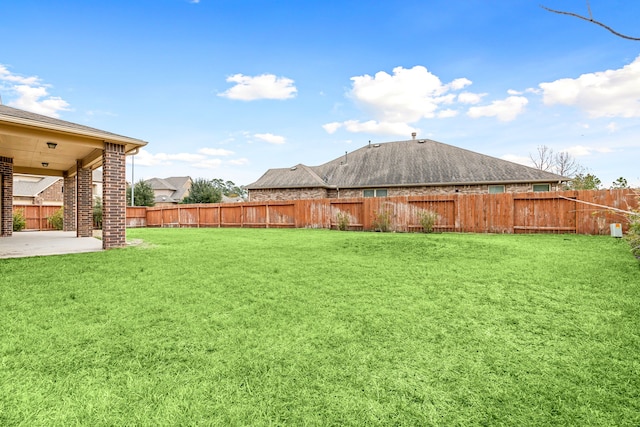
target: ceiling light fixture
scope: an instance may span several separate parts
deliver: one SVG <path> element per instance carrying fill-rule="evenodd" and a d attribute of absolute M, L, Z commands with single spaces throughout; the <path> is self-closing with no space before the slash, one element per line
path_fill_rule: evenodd
<path fill-rule="evenodd" d="M 57 143 L 53 142 L 47 142 L 47 145 L 49 149 L 55 149 L 57 147 Z"/>

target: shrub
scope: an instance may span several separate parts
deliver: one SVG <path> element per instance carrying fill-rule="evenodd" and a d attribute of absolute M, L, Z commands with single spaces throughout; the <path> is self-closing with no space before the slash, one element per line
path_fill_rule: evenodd
<path fill-rule="evenodd" d="M 56 230 L 62 230 L 64 225 L 64 219 L 63 208 L 59 208 L 61 209 L 56 210 L 51 216 L 47 217 L 47 220 L 50 225 Z"/>
<path fill-rule="evenodd" d="M 350 217 L 348 213 L 343 212 L 339 211 L 336 216 L 338 229 L 342 231 L 347 231 L 350 223 Z"/>
<path fill-rule="evenodd" d="M 387 210 L 383 210 L 381 211 L 375 211 L 374 216 L 372 221 L 372 225 L 375 231 L 386 232 L 390 231 L 391 225 L 391 213 Z"/>
<path fill-rule="evenodd" d="M 13 212 L 13 231 L 16 232 L 23 230 L 26 226 L 26 220 L 24 214 L 24 210 L 20 209 Z"/>
<path fill-rule="evenodd" d="M 103 209 L 102 202 L 100 197 L 96 197 L 94 202 L 93 209 L 93 219 L 94 227 L 99 229 L 102 228 L 103 214 Z"/>
<path fill-rule="evenodd" d="M 429 233 L 433 232 L 433 229 L 439 215 L 435 212 L 427 210 L 420 210 L 418 214 L 419 221 L 425 233 Z"/>
<path fill-rule="evenodd" d="M 631 251 L 634 256 L 640 261 L 640 207 L 636 209 L 631 214 L 627 215 L 629 226 L 628 232 L 626 233 L 625 238 L 629 243 L 631 247 Z M 640 195 L 639 198 L 639 203 L 640 201 Z"/>

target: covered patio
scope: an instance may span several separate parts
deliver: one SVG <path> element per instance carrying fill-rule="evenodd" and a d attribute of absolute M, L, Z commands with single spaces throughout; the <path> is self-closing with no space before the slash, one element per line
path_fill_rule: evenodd
<path fill-rule="evenodd" d="M 102 249 L 108 249 L 126 246 L 126 190 L 125 159 L 127 154 L 136 154 L 140 148 L 146 145 L 145 141 L 115 134 L 86 126 L 0 105 L 0 238 L 10 238 L 13 234 L 13 173 L 64 177 L 64 232 L 74 232 L 77 238 L 91 238 L 93 231 L 92 171 L 101 166 L 103 170 L 103 191 L 102 196 L 103 210 Z"/>

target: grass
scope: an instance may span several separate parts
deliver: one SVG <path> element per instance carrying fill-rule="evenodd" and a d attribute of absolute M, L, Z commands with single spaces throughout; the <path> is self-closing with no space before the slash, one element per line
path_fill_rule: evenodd
<path fill-rule="evenodd" d="M 640 270 L 626 243 L 609 237 L 566 235 L 509 235 L 364 233 L 314 230 L 184 229 L 129 229 L 127 237 L 146 241 L 142 246 L 91 254 L 0 260 L 0 425 L 342 425 L 573 425 L 640 425 Z"/>

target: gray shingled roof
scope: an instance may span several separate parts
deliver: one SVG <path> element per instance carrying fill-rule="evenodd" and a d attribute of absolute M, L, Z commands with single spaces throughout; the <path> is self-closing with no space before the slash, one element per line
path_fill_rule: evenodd
<path fill-rule="evenodd" d="M 70 129 L 76 130 L 82 133 L 89 133 L 102 135 L 108 138 L 109 136 L 134 140 L 136 139 L 98 129 L 78 124 L 39 114 L 34 113 L 0 104 L 0 116 L 12 117 L 33 122 L 40 125 L 46 124 L 58 126 Z M 140 140 L 136 140 L 140 142 L 145 142 Z"/>
<path fill-rule="evenodd" d="M 552 182 L 565 181 L 569 178 L 435 141 L 422 139 L 374 144 L 370 144 L 322 165 L 313 167 L 298 165 L 291 168 L 271 169 L 255 182 L 246 187 L 249 189 L 320 187 L 331 188 L 350 188 L 408 186 L 424 186 Z"/>
<path fill-rule="evenodd" d="M 190 188 L 191 178 L 187 176 L 185 177 L 172 177 L 161 179 L 163 178 L 153 178 L 145 181 L 150 185 L 153 190 L 169 190 L 173 192 L 169 198 L 163 198 L 166 196 L 159 196 L 155 197 L 155 202 L 171 202 L 180 203 Z"/>
<path fill-rule="evenodd" d="M 43 176 L 38 182 L 20 180 L 19 176 L 14 175 L 13 190 L 13 195 L 23 197 L 35 197 L 42 192 L 58 181 L 63 179 L 59 177 Z"/>

